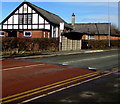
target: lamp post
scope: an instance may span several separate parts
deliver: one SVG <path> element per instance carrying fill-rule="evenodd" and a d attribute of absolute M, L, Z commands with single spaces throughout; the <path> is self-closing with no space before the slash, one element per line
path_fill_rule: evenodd
<path fill-rule="evenodd" d="M 108 46 L 110 47 L 111 46 L 110 41 L 110 35 L 111 27 L 110 18 L 109 5 L 109 0 L 108 1 L 108 42 L 109 40 Z"/>
<path fill-rule="evenodd" d="M 64 28 L 64 22 L 61 22 L 60 25 L 60 29 L 59 42 L 59 51 L 63 50 L 62 49 L 62 40 L 61 33 L 63 32 Z"/>

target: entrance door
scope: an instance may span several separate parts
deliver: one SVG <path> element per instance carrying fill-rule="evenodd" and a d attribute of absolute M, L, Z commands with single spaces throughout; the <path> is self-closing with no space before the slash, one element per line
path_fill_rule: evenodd
<path fill-rule="evenodd" d="M 9 31 L 8 33 L 8 37 L 17 37 L 17 31 Z"/>

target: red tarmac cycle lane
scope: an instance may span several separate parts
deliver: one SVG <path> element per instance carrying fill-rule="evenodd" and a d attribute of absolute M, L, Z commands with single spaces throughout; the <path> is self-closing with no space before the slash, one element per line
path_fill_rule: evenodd
<path fill-rule="evenodd" d="M 78 68 L 74 68 L 69 66 L 56 65 L 48 64 L 37 62 L 32 62 L 24 61 L 14 60 L 4 59 L 6 60 L 2 60 L 2 93 L 2 97 L 4 98 L 8 96 L 15 95 L 13 94 L 18 94 L 23 92 L 44 86 L 57 82 L 71 78 L 79 76 L 90 73 L 94 72 L 92 71 Z"/>

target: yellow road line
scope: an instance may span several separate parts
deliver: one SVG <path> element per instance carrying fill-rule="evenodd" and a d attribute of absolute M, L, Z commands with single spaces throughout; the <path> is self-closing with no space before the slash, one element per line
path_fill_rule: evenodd
<path fill-rule="evenodd" d="M 86 75 L 79 76 L 65 80 L 58 82 L 54 83 L 41 87 L 34 89 L 30 90 L 20 93 L 16 94 L 6 97 L 5 97 L 1 99 L 0 100 L 4 100 L 14 97 L 18 96 L 32 92 L 38 90 L 48 87 L 58 84 L 68 81 L 82 77 L 96 73 L 99 73 L 97 72 L 91 72 L 93 73 L 84 74 Z"/>
<path fill-rule="evenodd" d="M 74 82 L 78 81 L 82 79 L 88 78 L 99 74 L 98 73 L 88 76 L 86 76 L 82 78 L 77 79 L 67 82 L 59 84 L 55 86 L 54 86 L 44 89 L 34 92 L 31 93 L 26 95 L 20 96 L 16 98 L 10 99 L 6 101 L 3 101 L 3 103 L 7 103 L 10 102 L 23 98 L 36 94 L 38 94 L 38 93 L 46 91 L 51 89 L 56 88 L 60 86 L 61 86 Z"/>
<path fill-rule="evenodd" d="M 93 72 L 91 73 L 90 73 L 83 75 L 72 78 L 58 82 L 54 83 L 41 87 L 34 89 L 30 90 L 20 93 L 16 94 L 6 97 L 5 97 L 1 99 L 0 100 L 4 100 L 14 97 L 18 96 L 32 92 L 38 90 L 48 87 L 52 86 L 53 85 L 59 84 L 64 82 L 72 80 L 77 78 L 86 76 L 92 74 L 97 73 L 99 72 Z"/>

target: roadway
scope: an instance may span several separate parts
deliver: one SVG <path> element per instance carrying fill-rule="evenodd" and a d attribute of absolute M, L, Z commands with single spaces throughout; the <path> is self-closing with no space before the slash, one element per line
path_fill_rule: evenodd
<path fill-rule="evenodd" d="M 103 77 L 103 75 L 108 75 L 110 74 L 110 78 L 112 79 L 117 78 L 112 76 L 114 75 L 108 72 L 103 73 L 102 71 L 111 70 L 111 68 L 118 67 L 118 57 L 119 55 L 117 50 L 109 50 L 111 51 L 107 51 L 98 53 L 94 53 L 80 54 L 74 55 L 58 56 L 45 58 L 29 59 L 21 60 L 7 59 L 1 60 L 2 62 L 2 73 L 2 82 L 3 80 L 2 86 L 2 90 L 3 92 L 2 97 L 3 97 L 0 101 L 2 101 L 5 103 L 17 103 L 21 102 L 23 103 L 32 101 L 39 102 L 44 102 L 46 101 L 51 102 L 50 98 L 51 99 L 55 98 L 58 102 L 61 101 L 66 101 L 66 97 L 72 99 L 76 96 L 77 93 L 72 93 L 75 95 L 71 98 L 67 95 L 63 96 L 62 100 L 60 100 L 60 96 L 56 95 L 56 98 L 53 93 L 57 94 L 62 91 L 63 92 L 59 95 L 66 93 L 68 93 L 66 91 L 70 92 L 69 95 L 73 89 L 69 91 L 68 90 L 72 88 L 77 88 L 72 86 L 78 86 L 78 89 L 89 88 L 90 85 L 90 89 L 95 83 L 95 85 L 103 85 L 108 81 L 109 83 L 109 77 L 108 79 L 105 83 L 102 83 L 105 79 L 101 80 L 101 79 L 103 79 L 98 77 Z M 93 67 L 97 69 L 97 72 L 95 71 L 90 70 L 86 69 L 89 67 Z M 93 81 L 93 85 L 91 87 L 91 83 L 91 81 L 97 79 L 100 81 L 97 81 L 98 83 L 94 82 Z M 90 81 L 85 87 L 82 87 L 78 85 L 82 85 L 83 86 Z M 92 93 L 86 92 L 84 92 L 88 94 L 87 96 Z M 100 87 L 97 89 L 102 89 L 102 87 Z M 119 86 L 116 83 L 115 86 Z M 95 86 L 93 87 L 93 88 L 98 88 Z M 49 98 L 47 97 L 52 96 Z M 100 82 L 103 84 L 101 84 L 99 82 Z M 103 90 L 105 90 L 104 87 Z"/>
<path fill-rule="evenodd" d="M 88 53 L 73 55 L 57 56 L 53 57 L 41 58 L 31 59 L 27 59 L 30 61 L 37 62 L 41 62 L 53 64 L 58 64 L 71 66 L 76 67 L 87 69 L 90 68 L 94 68 L 98 71 L 103 71 L 110 70 L 115 67 L 118 67 L 119 66 L 118 62 L 119 64 L 119 58 L 120 52 L 119 54 L 118 50 L 111 50 L 107 51 L 101 52 L 92 53 Z"/>
<path fill-rule="evenodd" d="M 33 102 L 31 103 L 41 102 L 46 104 L 51 102 L 52 103 L 63 104 L 61 103 L 65 104 L 67 103 L 74 104 L 99 104 L 108 103 L 117 104 L 119 103 L 119 99 L 120 89 L 119 90 L 120 84 L 120 76 L 115 74 L 110 74 L 110 75 L 102 77 L 103 78 L 99 78 L 86 83 L 75 86 L 70 88 L 53 94 L 43 97 L 39 98 L 40 99 L 36 99 L 30 102 Z"/>
<path fill-rule="evenodd" d="M 2 61 L 2 68 L 0 71 L 1 72 L 2 70 L 2 77 L 0 74 L 0 76 L 2 79 L 2 98 L 0 98 L 0 101 L 4 103 L 17 103 L 26 101 L 27 99 L 31 99 L 38 96 L 43 96 L 49 93 L 52 93 L 60 89 L 62 90 L 62 89 L 77 83 L 83 83 L 84 81 L 91 80 L 104 74 L 105 73 L 96 72 L 89 70 L 88 70 L 66 66 L 59 65 L 47 64 L 39 62 L 32 62 L 24 61 L 9 59 L 5 59 L 3 60 Z"/>

